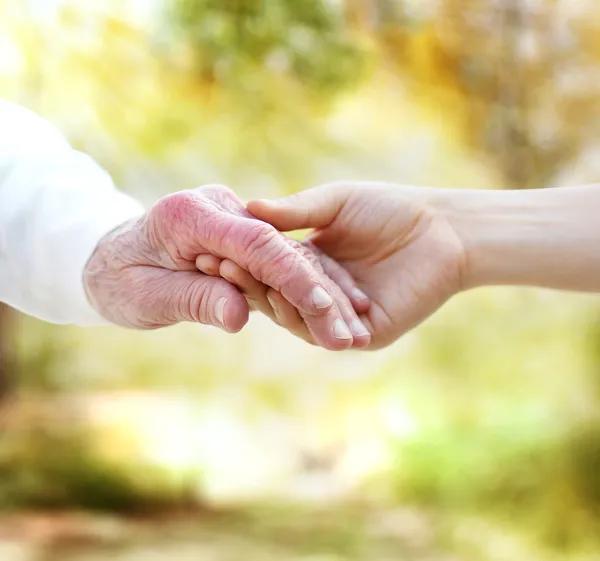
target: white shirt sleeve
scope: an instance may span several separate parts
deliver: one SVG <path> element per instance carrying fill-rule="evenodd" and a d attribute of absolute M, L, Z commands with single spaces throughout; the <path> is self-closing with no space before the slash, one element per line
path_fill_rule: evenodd
<path fill-rule="evenodd" d="M 109 175 L 88 157 L 72 149 L 62 135 L 49 123 L 29 110 L 0 99 L 0 300 L 25 313 L 53 323 L 70 323 L 87 326 L 107 324 L 89 303 L 83 287 L 82 277 L 84 268 L 99 240 L 118 225 L 142 213 L 143 209 L 139 203 L 116 189 Z"/>

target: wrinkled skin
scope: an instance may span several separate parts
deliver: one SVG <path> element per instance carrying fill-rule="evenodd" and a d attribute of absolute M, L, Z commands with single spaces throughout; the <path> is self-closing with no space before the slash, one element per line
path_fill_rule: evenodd
<path fill-rule="evenodd" d="M 357 332 L 358 312 L 368 310 L 368 300 L 351 296 L 354 285 L 350 276 L 328 258 L 290 240 L 269 225 L 252 217 L 232 191 L 222 186 L 207 186 L 196 190 L 177 193 L 163 198 L 145 215 L 116 229 L 101 241 L 84 271 L 84 282 L 90 302 L 107 320 L 122 326 L 143 329 L 153 329 L 181 322 L 195 322 L 218 326 L 229 332 L 240 331 L 248 320 L 249 306 L 245 296 L 226 279 L 199 272 L 198 265 L 216 259 L 227 274 L 228 264 L 234 264 L 237 272 L 246 274 L 260 291 L 257 299 L 263 298 L 269 288 L 297 311 L 315 343 L 332 350 L 368 346 L 371 337 L 365 329 L 353 336 L 349 326 Z M 339 279 L 340 286 L 327 273 Z M 315 300 L 315 288 L 321 297 Z"/>
<path fill-rule="evenodd" d="M 463 242 L 443 212 L 435 207 L 436 190 L 377 183 L 347 183 L 326 185 L 277 201 L 252 201 L 247 207 L 253 215 L 283 231 L 310 228 L 316 228 L 307 243 L 308 247 L 315 246 L 342 266 L 356 281 L 358 286 L 371 300 L 371 306 L 363 320 L 372 335 L 372 340 L 367 349 L 377 349 L 387 346 L 424 320 L 460 290 L 466 261 Z M 267 297 L 276 300 L 287 320 L 283 325 L 294 332 L 301 331 L 302 318 L 278 295 L 269 290 Z"/>

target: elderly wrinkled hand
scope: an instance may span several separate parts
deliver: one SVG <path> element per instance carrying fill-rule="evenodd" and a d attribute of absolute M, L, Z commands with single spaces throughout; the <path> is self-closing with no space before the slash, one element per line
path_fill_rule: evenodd
<path fill-rule="evenodd" d="M 191 191 L 179 192 L 161 199 L 143 216 L 121 226 L 102 239 L 84 270 L 84 283 L 90 302 L 103 317 L 115 324 L 142 329 L 153 329 L 182 322 L 196 322 L 220 327 L 229 332 L 240 331 L 248 320 L 249 306 L 247 299 L 261 307 L 268 291 L 287 302 L 301 318 L 313 341 L 326 349 L 337 350 L 369 346 L 371 336 L 357 315 L 369 309 L 368 299 L 357 290 L 349 274 L 331 259 L 286 237 L 270 225 L 251 216 L 234 193 L 224 186 L 207 186 Z M 235 269 L 238 288 L 226 280 L 231 268 Z M 264 312 L 272 315 L 271 307 Z"/>

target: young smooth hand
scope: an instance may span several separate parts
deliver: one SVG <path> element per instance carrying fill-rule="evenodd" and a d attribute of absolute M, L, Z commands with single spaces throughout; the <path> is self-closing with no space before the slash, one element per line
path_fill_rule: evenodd
<path fill-rule="evenodd" d="M 463 272 L 466 261 L 463 241 L 442 210 L 433 203 L 439 190 L 377 183 L 340 183 L 322 186 L 276 201 L 251 201 L 247 207 L 251 214 L 283 231 L 313 228 L 313 232 L 304 243 L 333 259 L 347 271 L 361 289 L 371 300 L 371 305 L 361 318 L 372 335 L 370 350 L 385 347 L 419 324 L 461 289 Z M 302 337 L 308 336 L 303 321 L 295 309 L 275 291 L 269 290 L 267 295 L 280 324 Z"/>
<path fill-rule="evenodd" d="M 377 183 L 340 183 L 321 187 L 277 201 L 255 201 L 247 205 L 252 214 L 281 230 L 315 228 L 305 245 L 315 247 L 337 261 L 357 282 L 358 286 L 373 300 L 370 308 L 364 313 L 363 322 L 372 332 L 372 341 L 368 348 L 382 348 L 428 317 L 456 292 L 480 286 L 531 286 L 562 290 L 600 293 L 600 222 L 597 217 L 600 206 L 600 185 L 530 190 L 482 190 L 421 188 Z M 281 324 L 302 336 L 307 334 L 302 321 L 293 307 L 273 290 L 266 294 L 273 303 Z"/>

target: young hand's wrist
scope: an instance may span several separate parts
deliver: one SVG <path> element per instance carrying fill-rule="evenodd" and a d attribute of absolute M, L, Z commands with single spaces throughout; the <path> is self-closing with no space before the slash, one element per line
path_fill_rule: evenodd
<path fill-rule="evenodd" d="M 537 284 L 538 269 L 554 256 L 549 254 L 546 242 L 548 235 L 545 226 L 546 217 L 532 197 L 532 192 L 518 191 L 500 191 L 449 190 L 441 191 L 438 200 L 438 207 L 447 219 L 459 238 L 464 249 L 465 258 L 462 279 L 464 290 L 487 285 L 512 285 Z"/>
<path fill-rule="evenodd" d="M 439 210 L 451 224 L 464 247 L 465 257 L 463 288 L 470 288 L 486 285 L 525 285 L 567 290 L 598 292 L 600 288 L 600 222 L 597 216 L 600 205 L 600 185 L 523 191 L 475 191 L 465 190 L 437 191 L 436 198 Z"/>

